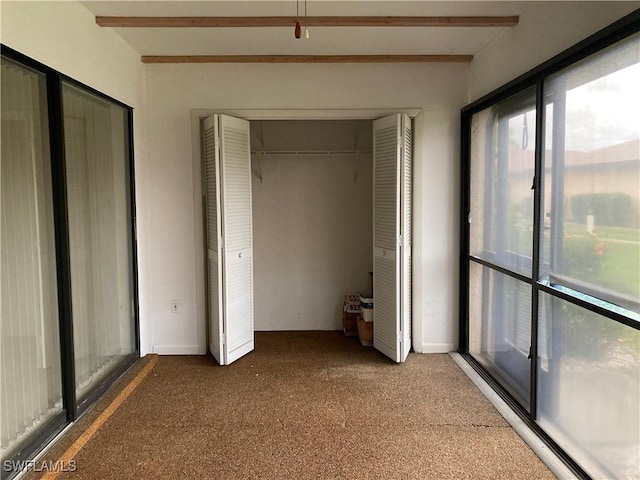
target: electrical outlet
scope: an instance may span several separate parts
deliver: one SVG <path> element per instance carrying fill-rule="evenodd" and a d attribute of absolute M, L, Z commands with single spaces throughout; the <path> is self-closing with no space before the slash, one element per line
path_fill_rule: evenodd
<path fill-rule="evenodd" d="M 179 313 L 181 310 L 181 301 L 179 300 L 171 300 L 171 313 Z"/>

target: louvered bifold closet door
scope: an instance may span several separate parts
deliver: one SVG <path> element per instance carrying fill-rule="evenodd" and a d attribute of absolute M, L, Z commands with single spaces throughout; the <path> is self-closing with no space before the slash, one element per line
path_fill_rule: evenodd
<path fill-rule="evenodd" d="M 221 233 L 221 223 L 219 195 L 220 190 L 219 183 L 219 155 L 216 143 L 218 136 L 218 130 L 217 119 L 211 116 L 203 121 L 203 148 L 205 179 L 204 193 L 205 199 L 207 262 L 207 309 L 209 333 L 209 349 L 219 364 L 225 364 L 223 345 L 223 321 L 221 295 L 222 280 L 221 255 L 219 244 Z"/>
<path fill-rule="evenodd" d="M 410 348 L 410 287 L 411 175 L 411 125 L 408 116 L 397 114 L 374 121 L 374 347 L 396 362 L 401 362 L 405 360 Z"/>
<path fill-rule="evenodd" d="M 401 270 L 400 274 L 402 307 L 400 319 L 401 341 L 401 361 L 407 359 L 411 346 L 411 279 L 412 271 L 411 267 L 412 259 L 412 171 L 413 149 L 413 134 L 411 120 L 407 115 L 401 115 L 402 146 L 400 171 L 402 176 L 402 181 L 400 194 L 401 210 Z"/>
<path fill-rule="evenodd" d="M 225 342 L 226 364 L 229 364 L 254 349 L 253 286 L 252 198 L 251 187 L 250 128 L 248 121 L 231 117 L 220 115 L 222 208 L 222 234 L 224 241 L 224 286 Z"/>

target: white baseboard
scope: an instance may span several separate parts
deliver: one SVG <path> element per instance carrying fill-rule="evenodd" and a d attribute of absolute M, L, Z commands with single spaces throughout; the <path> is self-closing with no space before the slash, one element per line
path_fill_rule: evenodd
<path fill-rule="evenodd" d="M 423 343 L 421 347 L 420 353 L 448 353 L 457 351 L 457 346 L 452 343 Z"/>
<path fill-rule="evenodd" d="M 161 355 L 199 355 L 199 349 L 198 345 L 153 345 L 153 353 Z"/>

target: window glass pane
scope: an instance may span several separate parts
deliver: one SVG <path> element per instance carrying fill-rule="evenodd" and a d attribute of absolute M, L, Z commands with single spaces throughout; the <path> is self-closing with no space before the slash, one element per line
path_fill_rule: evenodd
<path fill-rule="evenodd" d="M 523 282 L 478 264 L 470 261 L 469 312 L 470 323 L 469 330 L 469 352 L 528 409 L 529 402 L 530 376 L 530 362 L 528 358 L 530 346 L 531 318 L 531 286 Z"/>
<path fill-rule="evenodd" d="M 65 151 L 71 270 L 75 373 L 77 398 L 82 398 L 120 363 L 123 357 L 135 351 L 131 242 L 129 200 L 129 171 L 127 110 L 65 83 L 63 89 Z"/>
<path fill-rule="evenodd" d="M 571 287 L 640 313 L 640 87 L 640 36 L 636 35 L 550 78 L 544 85 L 547 100 L 546 115 L 545 187 L 543 211 L 544 251 L 541 272 L 550 275 L 551 282 Z"/>
<path fill-rule="evenodd" d="M 533 193 L 532 189 L 535 161 L 535 89 L 529 89 L 473 116 L 471 140 L 471 203 L 470 250 L 473 255 L 526 275 L 530 275 L 532 269 Z"/>
<path fill-rule="evenodd" d="M 0 302 L 1 306 L 0 339 L 1 364 L 0 375 L 0 452 L 3 460 L 13 456 L 40 431 L 46 422 L 63 409 L 62 398 L 56 265 L 47 108 L 45 77 L 3 57 L 1 63 L 1 133 L 2 143 L 0 165 L 1 191 L 0 258 Z"/>
<path fill-rule="evenodd" d="M 640 459 L 640 332 L 631 328 L 549 295 L 541 293 L 540 301 L 539 328 L 546 330 L 539 332 L 538 385 L 538 419 L 543 428 L 595 478 L 637 478 Z"/>

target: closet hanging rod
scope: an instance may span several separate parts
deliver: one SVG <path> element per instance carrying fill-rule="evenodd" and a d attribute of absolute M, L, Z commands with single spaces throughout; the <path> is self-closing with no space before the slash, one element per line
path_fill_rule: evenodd
<path fill-rule="evenodd" d="M 269 156 L 295 156 L 328 155 L 343 155 L 372 154 L 372 150 L 329 150 L 331 151 L 323 150 L 307 150 L 309 151 L 295 150 L 267 151 L 260 150 L 256 150 L 251 152 L 252 155 Z"/>

